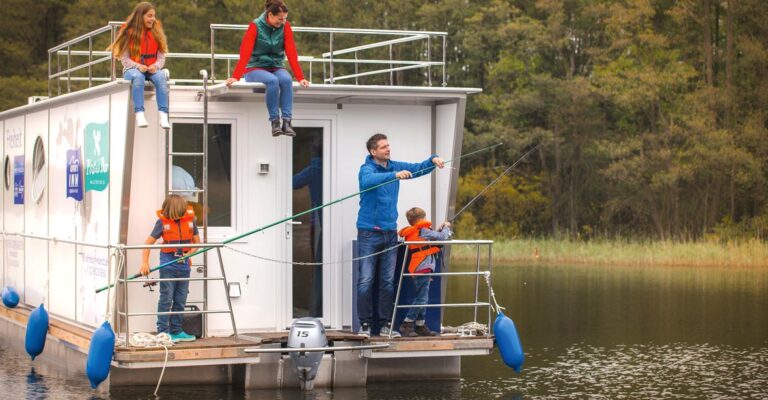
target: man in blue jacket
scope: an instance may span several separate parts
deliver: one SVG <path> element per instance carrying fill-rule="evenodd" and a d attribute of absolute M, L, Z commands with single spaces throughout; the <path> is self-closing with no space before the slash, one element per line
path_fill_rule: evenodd
<path fill-rule="evenodd" d="M 390 321 L 393 309 L 394 293 L 394 276 L 397 252 L 393 250 L 371 257 L 367 256 L 395 246 L 398 240 L 397 231 L 399 181 L 395 181 L 361 194 L 357 224 L 359 257 L 364 257 L 359 264 L 359 278 L 357 284 L 357 311 L 361 326 L 358 334 L 370 337 L 370 327 L 373 321 L 373 306 L 372 289 L 374 278 L 378 279 L 378 316 L 381 328 L 380 335 L 389 335 L 391 330 Z M 374 134 L 367 142 L 366 146 L 369 153 L 359 172 L 359 186 L 361 191 L 395 179 L 401 180 L 413 178 L 431 173 L 435 167 L 444 168 L 444 161 L 435 154 L 420 163 L 409 163 L 390 160 L 390 148 L 386 134 Z M 394 331 L 391 336 L 400 337 L 399 333 Z"/>

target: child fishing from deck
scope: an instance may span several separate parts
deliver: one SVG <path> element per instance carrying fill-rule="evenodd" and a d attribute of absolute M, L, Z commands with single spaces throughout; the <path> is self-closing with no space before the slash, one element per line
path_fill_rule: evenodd
<path fill-rule="evenodd" d="M 436 259 L 435 255 L 440 252 L 440 248 L 435 246 L 417 244 L 419 245 L 409 245 L 410 261 L 407 271 L 412 274 L 419 274 L 419 276 L 413 276 L 413 280 L 416 291 L 413 307 L 409 309 L 404 320 L 398 329 L 403 337 L 427 336 L 437 336 L 436 332 L 430 331 L 425 324 L 426 308 L 417 306 L 427 305 L 428 301 L 429 289 L 431 278 L 429 274 L 435 271 Z M 447 240 L 452 236 L 451 223 L 445 222 L 438 231 L 431 229 L 431 223 L 425 219 L 427 215 L 423 209 L 415 207 L 406 212 L 406 217 L 410 226 L 400 230 L 399 235 L 404 237 L 405 241 L 440 241 Z"/>
<path fill-rule="evenodd" d="M 201 243 L 193 210 L 180 195 L 169 195 L 162 205 L 162 209 L 157 211 L 158 218 L 150 235 L 146 240 L 144 244 L 152 245 L 162 236 L 163 244 Z M 190 258 L 179 260 L 180 258 L 193 252 L 191 248 L 177 247 L 179 248 L 162 248 L 160 254 L 160 264 L 173 263 L 159 270 L 160 278 L 190 278 Z M 160 281 L 160 298 L 158 304 L 158 312 L 183 311 L 186 303 L 189 285 L 189 281 Z M 195 337 L 184 332 L 182 328 L 182 314 L 172 315 L 157 315 L 157 333 L 169 333 L 173 342 L 184 341 L 194 341 Z M 150 249 L 145 249 L 142 254 L 140 273 L 146 276 L 150 274 L 149 261 Z"/>
<path fill-rule="evenodd" d="M 131 91 L 137 127 L 147 127 L 148 123 L 144 114 L 144 89 L 146 80 L 150 80 L 154 85 L 157 104 L 159 112 L 160 126 L 164 129 L 170 129 L 168 116 L 169 108 L 169 92 L 166 73 L 162 71 L 165 61 L 165 56 L 168 51 L 167 41 L 160 21 L 156 19 L 156 11 L 154 6 L 147 2 L 138 3 L 119 31 L 115 40 L 109 47 L 115 58 L 119 58 L 123 66 L 123 75 L 125 79 L 131 81 Z"/>

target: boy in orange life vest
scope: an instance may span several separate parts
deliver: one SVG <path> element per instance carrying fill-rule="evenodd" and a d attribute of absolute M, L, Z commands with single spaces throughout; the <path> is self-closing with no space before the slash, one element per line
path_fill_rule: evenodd
<path fill-rule="evenodd" d="M 144 243 L 152 245 L 162 236 L 164 244 L 200 243 L 199 233 L 195 221 L 194 211 L 180 195 L 169 195 L 162 205 L 162 209 L 157 211 L 158 219 L 150 235 Z M 158 304 L 158 312 L 183 311 L 185 306 L 188 292 L 189 281 L 160 281 L 160 298 Z M 195 336 L 185 333 L 182 329 L 182 315 L 157 315 L 157 333 L 165 332 L 169 334 L 174 342 L 195 340 Z M 184 259 L 169 265 L 159 270 L 160 278 L 190 278 L 190 259 Z M 160 265 L 174 261 L 194 251 L 190 248 L 178 247 L 180 248 L 162 248 L 160 254 Z M 146 276 L 150 273 L 149 262 L 150 249 L 145 249 L 142 254 L 141 274 Z"/>
<path fill-rule="evenodd" d="M 425 324 L 425 318 L 426 308 L 417 306 L 428 304 L 429 285 L 431 280 L 429 273 L 434 272 L 436 260 L 434 255 L 440 251 L 439 247 L 424 245 L 409 245 L 409 251 L 411 258 L 408 268 L 408 273 L 422 275 L 413 277 L 416 291 L 413 307 L 409 309 L 403 322 L 398 329 L 404 337 L 427 336 L 434 336 L 438 333 L 429 330 Z M 452 235 L 449 222 L 445 222 L 437 231 L 431 229 L 431 223 L 425 219 L 426 213 L 422 208 L 414 207 L 407 211 L 406 217 L 410 225 L 399 231 L 399 235 L 405 238 L 405 241 L 439 241 L 448 240 Z"/>

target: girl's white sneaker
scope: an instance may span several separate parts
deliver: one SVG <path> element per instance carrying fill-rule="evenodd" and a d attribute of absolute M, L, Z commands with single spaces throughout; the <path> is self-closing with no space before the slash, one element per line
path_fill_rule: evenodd
<path fill-rule="evenodd" d="M 148 121 L 146 120 L 144 112 L 136 112 L 135 115 L 137 126 L 141 128 L 144 128 L 149 126 Z"/>
<path fill-rule="evenodd" d="M 168 113 L 160 111 L 159 114 L 160 124 L 161 128 L 166 129 L 170 129 L 169 117 Z"/>

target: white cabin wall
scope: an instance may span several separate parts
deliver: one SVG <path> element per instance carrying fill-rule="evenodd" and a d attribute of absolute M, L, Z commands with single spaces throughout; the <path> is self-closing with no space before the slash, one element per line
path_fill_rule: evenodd
<path fill-rule="evenodd" d="M 0 288 L 4 288 L 6 283 L 5 239 L 5 235 L 0 235 L 0 275 Z M 5 232 L 4 220 L 5 210 L 5 202 L 4 200 L 7 192 L 4 185 L 4 177 L 0 181 L 0 208 L 2 209 L 2 213 L 0 213 L 0 227 Z M 4 145 L 5 147 L 4 132 L 4 125 L 5 121 L 0 121 L 0 132 L 3 136 L 3 140 L 0 140 L 0 155 L 1 153 L 0 162 L 4 163 L 5 158 Z"/>
<path fill-rule="evenodd" d="M 435 120 L 436 128 L 436 146 L 437 152 L 446 160 L 453 158 L 454 150 L 454 133 L 456 126 L 456 122 L 457 104 L 444 104 L 436 106 L 436 116 Z M 446 220 L 447 214 L 447 209 L 451 186 L 451 170 L 436 175 L 436 202 L 435 219 L 434 224 L 440 224 Z M 447 166 L 452 168 L 458 165 L 453 163 Z"/>
<path fill-rule="evenodd" d="M 5 155 L 9 157 L 11 172 L 8 190 L 3 186 L 5 192 L 4 201 L 5 218 L 4 223 L 5 231 L 11 233 L 19 233 L 24 232 L 24 204 L 14 204 L 14 167 L 15 157 L 24 155 L 24 115 L 9 119 L 4 122 L 4 147 Z M 24 280 L 25 276 L 24 269 L 24 238 L 7 234 L 5 245 L 6 275 L 7 285 L 15 288 L 18 292 L 22 301 L 24 301 Z"/>
<path fill-rule="evenodd" d="M 44 237 L 48 237 L 48 192 L 47 183 L 39 199 L 35 200 L 33 192 L 33 150 L 38 137 L 42 139 L 45 150 L 46 170 L 48 166 L 48 110 L 26 115 L 25 128 L 25 207 L 25 233 Z M 37 306 L 46 301 L 46 307 L 50 308 L 48 304 L 48 250 L 48 242 L 40 239 L 25 238 L 26 269 L 25 290 L 25 303 L 32 306 Z"/>
<path fill-rule="evenodd" d="M 50 236 L 66 240 L 80 240 L 78 233 L 82 228 L 82 219 L 79 212 L 82 203 L 66 196 L 66 186 L 67 151 L 78 148 L 83 149 L 83 121 L 67 105 L 50 110 L 50 143 L 52 147 L 49 153 L 49 187 Z M 77 294 L 76 290 L 77 280 L 76 268 L 78 257 L 78 249 L 75 245 L 58 242 L 49 244 L 51 282 L 57 282 L 49 287 L 49 295 L 51 299 L 49 312 L 75 320 L 77 319 Z"/>
<path fill-rule="evenodd" d="M 145 98 L 145 108 L 150 125 L 146 128 L 131 127 L 134 141 L 130 175 L 131 183 L 129 198 L 128 231 L 127 245 L 141 245 L 150 234 L 157 219 L 156 211 L 160 208 L 165 196 L 164 186 L 165 158 L 165 134 L 158 124 L 155 98 Z M 128 285 L 129 312 L 156 312 L 159 296 L 159 284 L 152 293 L 138 283 Z M 152 332 L 156 330 L 156 316 L 130 317 L 130 328 L 132 332 Z M 127 250 L 126 270 L 129 276 L 138 272 L 141 260 L 142 250 Z M 159 265 L 159 250 L 150 250 L 150 268 Z M 128 113 L 134 112 L 132 102 L 124 107 L 123 114 L 127 117 Z M 113 108 L 113 116 L 120 113 L 120 108 Z M 151 276 L 158 278 L 160 273 L 154 272 Z M 127 127 L 127 119 L 123 124 Z"/>
<path fill-rule="evenodd" d="M 97 327 L 104 321 L 107 299 L 106 291 L 99 294 L 94 293 L 96 288 L 106 285 L 108 281 L 108 268 L 109 252 L 105 249 L 93 247 L 78 247 L 78 252 L 76 272 L 77 278 L 76 306 L 77 321 Z M 103 191 L 92 190 L 83 192 L 83 200 L 80 204 L 75 215 L 81 226 L 75 230 L 80 241 L 101 245 L 109 245 L 111 213 L 109 200 L 111 191 L 120 190 L 111 180 L 114 172 L 118 172 L 120 167 L 115 165 L 109 160 L 110 182 Z M 79 121 L 79 126 L 76 122 L 76 133 L 82 148 L 83 165 L 84 174 L 87 167 L 85 152 L 86 135 L 91 132 L 90 123 L 106 129 L 107 135 L 100 140 L 108 139 L 112 143 L 110 124 L 110 96 L 107 95 L 67 105 L 66 113 Z M 126 85 L 123 90 L 130 90 Z"/>
<path fill-rule="evenodd" d="M 431 155 L 431 106 L 356 105 L 345 104 L 339 118 L 339 138 L 335 151 L 337 164 L 336 172 L 335 198 L 359 191 L 358 180 L 358 172 L 367 155 L 365 144 L 368 138 L 377 132 L 387 134 L 391 149 L 392 160 L 411 162 L 421 162 Z M 398 228 L 406 226 L 405 211 L 414 206 L 422 207 L 430 216 L 431 212 L 431 183 L 429 175 L 412 180 L 400 182 L 400 189 L 398 205 Z M 343 211 L 331 222 L 342 231 L 340 246 L 345 259 L 351 258 L 352 252 L 352 241 L 357 239 L 356 223 L 359 206 L 359 197 L 347 201 L 338 206 Z M 342 278 L 343 291 L 342 312 L 342 326 L 352 326 L 352 304 L 354 285 L 352 281 L 352 263 L 344 263 Z"/>

